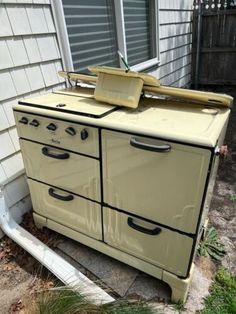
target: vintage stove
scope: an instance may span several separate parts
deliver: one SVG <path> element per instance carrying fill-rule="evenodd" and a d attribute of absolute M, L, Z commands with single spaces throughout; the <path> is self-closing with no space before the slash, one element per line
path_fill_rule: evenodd
<path fill-rule="evenodd" d="M 128 79 L 137 79 L 137 83 L 126 81 L 121 88 L 119 82 L 128 77 L 123 70 L 121 77 L 115 77 L 115 84 L 111 85 L 112 74 L 107 70 L 110 76 L 108 80 L 102 71 L 98 92 L 92 88 L 77 86 L 34 98 L 24 100 L 14 107 L 14 111 L 18 133 L 32 200 L 34 220 L 38 227 L 45 226 L 145 272 L 168 283 L 172 290 L 172 301 L 185 300 L 193 269 L 193 261 L 207 214 L 218 162 L 218 148 L 222 145 L 230 111 L 228 107 L 232 100 L 227 96 L 199 93 L 167 88 L 166 93 L 182 98 L 186 101 L 159 99 L 150 96 L 140 98 L 140 92 L 147 90 L 153 93 L 159 93 L 158 81 L 148 84 L 145 78 L 141 77 L 142 85 L 140 90 L 140 76 L 135 75 Z M 97 78 L 74 74 L 73 80 L 93 81 Z M 101 102 L 99 98 L 104 93 L 108 103 Z M 187 102 L 185 97 L 197 100 L 196 104 Z M 119 107 L 120 102 L 133 108 Z M 128 95 L 135 89 L 133 98 Z"/>

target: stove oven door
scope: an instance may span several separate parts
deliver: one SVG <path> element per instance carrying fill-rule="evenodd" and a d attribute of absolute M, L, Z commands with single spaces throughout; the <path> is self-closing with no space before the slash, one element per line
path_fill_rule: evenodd
<path fill-rule="evenodd" d="M 28 179 L 28 180 L 34 212 L 42 216 L 57 222 L 74 230 L 80 232 L 96 239 L 101 240 L 102 238 L 101 215 L 101 205 L 83 198 L 54 187 Z"/>
<path fill-rule="evenodd" d="M 20 141 L 26 172 L 28 177 L 36 180 L 62 189 L 95 201 L 100 201 L 100 168 L 99 161 L 95 158 L 89 157 L 58 148 L 52 147 L 48 145 L 44 145 L 21 139 Z"/>
<path fill-rule="evenodd" d="M 153 221 L 187 233 L 195 234 L 201 207 L 211 155 L 211 151 L 207 149 L 174 143 L 169 142 L 164 140 L 160 140 L 112 131 L 102 130 L 102 140 L 104 191 L 104 203 L 111 206 Z"/>

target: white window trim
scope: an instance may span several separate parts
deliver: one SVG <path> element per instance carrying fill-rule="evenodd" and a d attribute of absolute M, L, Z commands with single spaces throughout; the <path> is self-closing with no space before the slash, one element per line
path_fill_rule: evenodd
<path fill-rule="evenodd" d="M 71 51 L 69 41 L 62 2 L 62 0 L 52 0 L 51 3 L 52 10 L 56 28 L 58 41 L 62 57 L 62 61 L 64 70 L 70 71 L 74 71 L 74 69 Z M 159 35 L 159 15 L 158 0 L 150 0 L 150 10 L 155 13 L 152 14 L 153 22 L 152 20 L 153 26 L 152 40 L 154 44 L 152 46 L 153 52 L 152 52 L 155 57 L 151 59 L 133 66 L 131 66 L 131 70 L 136 71 L 142 71 L 154 66 L 160 65 Z M 118 48 L 123 55 L 126 60 L 127 60 L 126 35 L 125 34 L 124 13 L 123 6 L 123 0 L 114 0 L 115 15 L 116 21 L 116 34 L 117 38 Z M 123 62 L 120 59 L 120 67 L 123 68 L 124 66 Z"/>
<path fill-rule="evenodd" d="M 159 40 L 159 17 L 158 0 L 150 0 L 150 11 L 152 12 L 151 16 L 152 20 L 151 21 L 154 32 L 151 35 L 151 39 L 153 43 L 151 47 L 152 47 L 152 53 L 155 57 L 146 61 L 133 66 L 131 66 L 131 70 L 136 71 L 142 71 L 159 64 L 160 63 Z M 123 4 L 123 0 L 114 0 L 115 16 L 116 21 L 117 37 L 118 48 L 123 55 L 127 61 L 127 51 L 125 31 L 124 14 Z M 120 60 L 120 68 L 124 68 L 124 63 Z"/>

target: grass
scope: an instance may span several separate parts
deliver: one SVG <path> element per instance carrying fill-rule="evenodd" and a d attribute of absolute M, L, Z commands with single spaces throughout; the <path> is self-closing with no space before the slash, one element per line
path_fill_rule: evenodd
<path fill-rule="evenodd" d="M 212 284 L 210 292 L 211 294 L 205 299 L 204 303 L 205 307 L 201 314 L 236 314 L 236 277 L 232 277 L 229 272 L 224 269 L 225 268 L 220 268 L 216 275 L 215 282 Z"/>
<path fill-rule="evenodd" d="M 42 292 L 38 295 L 33 303 L 30 301 L 26 306 L 28 314 L 152 314 L 153 312 L 151 308 L 145 303 L 141 301 L 129 302 L 125 300 L 119 300 L 114 302 L 110 304 L 100 305 L 95 305 L 88 301 L 85 297 L 78 293 L 70 289 L 62 288 L 57 288 L 48 290 Z"/>

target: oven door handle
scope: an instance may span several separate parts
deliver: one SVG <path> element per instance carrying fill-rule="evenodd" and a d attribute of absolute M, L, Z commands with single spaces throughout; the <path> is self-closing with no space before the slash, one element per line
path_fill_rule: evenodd
<path fill-rule="evenodd" d="M 48 151 L 50 150 L 47 147 L 43 147 L 42 149 L 42 153 L 46 156 L 57 159 L 68 159 L 70 157 L 69 153 L 66 153 L 56 154 Z"/>
<path fill-rule="evenodd" d="M 134 223 L 132 218 L 130 217 L 129 216 L 127 222 L 130 227 L 140 232 L 150 235 L 156 235 L 160 234 L 161 230 L 161 228 L 157 227 L 153 229 L 148 229 L 138 225 Z"/>
<path fill-rule="evenodd" d="M 130 145 L 137 148 L 145 150 L 157 152 L 162 153 L 170 152 L 171 148 L 171 146 L 169 144 L 157 145 L 150 144 L 146 143 L 144 143 L 140 141 L 136 138 L 135 137 L 131 137 L 130 141 Z"/>
<path fill-rule="evenodd" d="M 58 199 L 62 201 L 70 201 L 74 199 L 74 196 L 70 194 L 66 196 L 63 196 L 55 193 L 55 190 L 53 188 L 49 188 L 48 193 L 51 197 Z"/>

